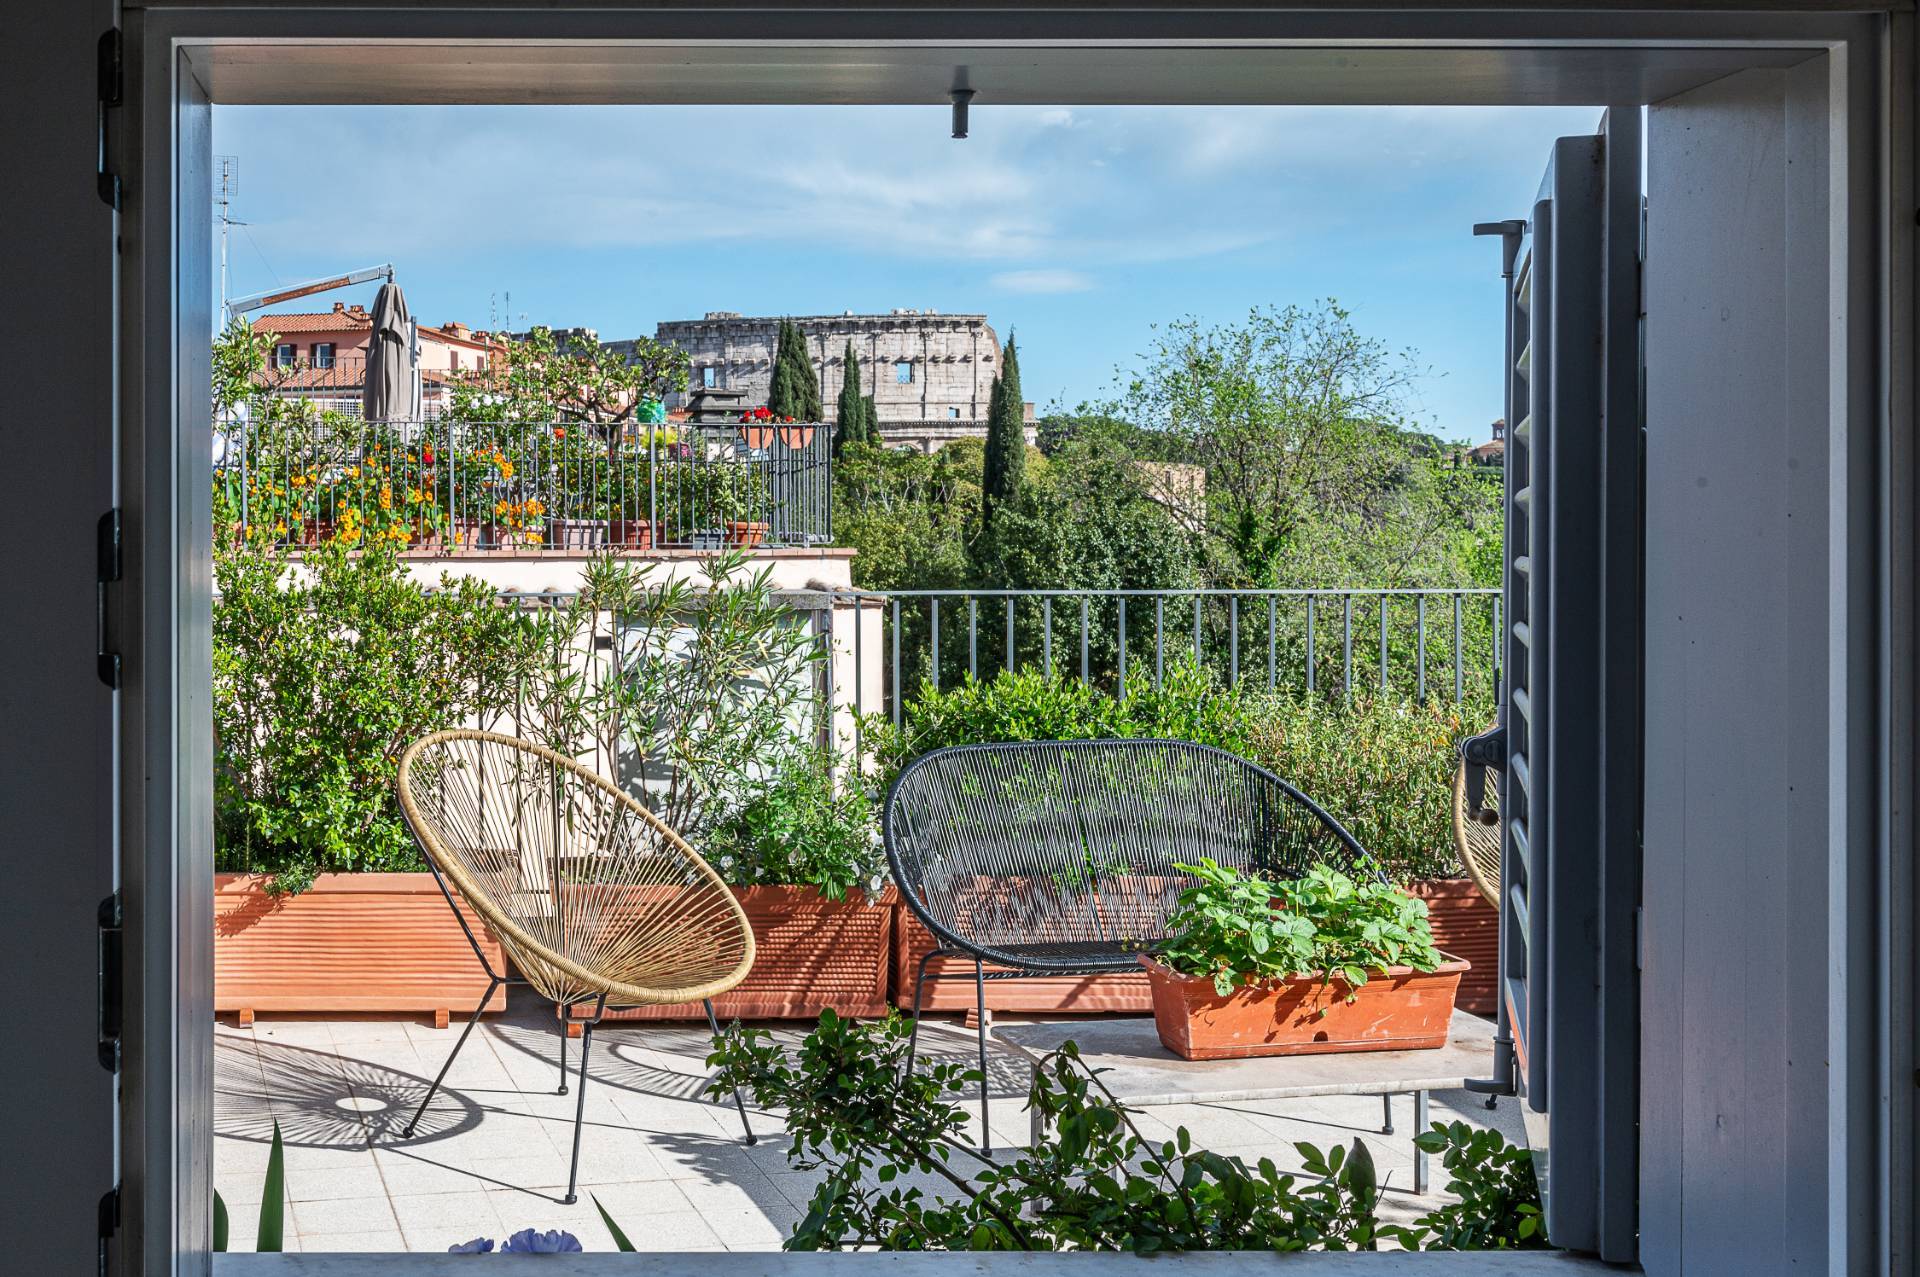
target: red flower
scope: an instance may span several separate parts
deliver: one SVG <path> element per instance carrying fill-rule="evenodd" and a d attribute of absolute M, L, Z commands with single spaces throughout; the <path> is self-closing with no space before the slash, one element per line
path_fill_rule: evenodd
<path fill-rule="evenodd" d="M 758 420 L 767 420 L 771 419 L 771 413 L 769 408 L 762 406 L 754 409 L 753 414 L 754 418 Z"/>
<path fill-rule="evenodd" d="M 435 455 L 432 447 L 429 445 L 422 448 L 421 458 L 424 464 L 430 466 L 435 463 Z"/>
<path fill-rule="evenodd" d="M 566 436 L 566 432 L 564 427 L 555 427 L 553 432 L 554 436 L 557 440 L 564 440 Z"/>

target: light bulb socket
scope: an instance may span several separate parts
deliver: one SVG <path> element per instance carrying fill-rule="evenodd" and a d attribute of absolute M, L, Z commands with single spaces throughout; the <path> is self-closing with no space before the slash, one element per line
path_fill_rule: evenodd
<path fill-rule="evenodd" d="M 976 92 L 971 89 L 955 89 L 950 91 L 950 98 L 952 105 L 952 136 L 955 140 L 968 138 L 968 107 Z"/>

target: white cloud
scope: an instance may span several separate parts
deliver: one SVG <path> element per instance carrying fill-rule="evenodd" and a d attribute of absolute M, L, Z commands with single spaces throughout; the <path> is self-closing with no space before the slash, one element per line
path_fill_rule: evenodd
<path fill-rule="evenodd" d="M 996 273 L 988 281 L 992 287 L 1007 291 L 1032 294 L 1067 293 L 1087 291 L 1094 287 L 1094 280 L 1083 272 L 1066 269 L 1028 269 Z"/>

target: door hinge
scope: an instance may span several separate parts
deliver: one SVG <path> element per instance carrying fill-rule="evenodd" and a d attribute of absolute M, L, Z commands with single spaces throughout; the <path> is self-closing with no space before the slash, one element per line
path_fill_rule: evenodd
<path fill-rule="evenodd" d="M 111 1073 L 117 1073 L 120 1067 L 124 1004 L 123 991 L 123 912 L 120 892 L 116 891 L 101 900 L 97 912 L 97 962 L 96 1051 L 101 1067 Z"/>
<path fill-rule="evenodd" d="M 100 1198 L 97 1210 L 97 1271 L 100 1277 L 108 1277 L 110 1266 L 110 1244 L 119 1227 L 121 1216 L 121 1189 L 117 1184 Z"/>
<path fill-rule="evenodd" d="M 118 211 L 121 200 L 121 188 L 118 176 L 112 171 L 109 160 L 108 111 L 122 106 L 124 101 L 124 46 L 121 29 L 114 27 L 102 32 L 97 44 L 97 191 L 103 202 Z"/>
<path fill-rule="evenodd" d="M 107 631 L 108 587 L 122 579 L 121 511 L 117 507 L 102 514 L 97 524 L 96 612 L 96 665 L 98 677 L 108 688 L 119 689 L 121 681 L 121 656 L 109 648 Z"/>
<path fill-rule="evenodd" d="M 1506 762 L 1506 731 L 1503 725 L 1465 739 L 1460 746 L 1460 755 L 1466 768 L 1464 801 L 1469 818 L 1489 825 L 1498 823 L 1498 816 L 1485 807 L 1486 771 L 1503 769 Z"/>

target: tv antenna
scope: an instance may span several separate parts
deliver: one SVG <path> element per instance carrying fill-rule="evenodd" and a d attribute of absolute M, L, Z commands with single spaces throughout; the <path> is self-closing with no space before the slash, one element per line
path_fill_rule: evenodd
<path fill-rule="evenodd" d="M 230 207 L 238 193 L 238 157 L 234 155 L 215 156 L 214 189 L 214 202 L 218 209 L 218 219 L 220 223 L 220 286 L 222 313 L 225 314 L 229 295 L 229 228 L 234 225 L 246 225 L 231 218 Z"/>

